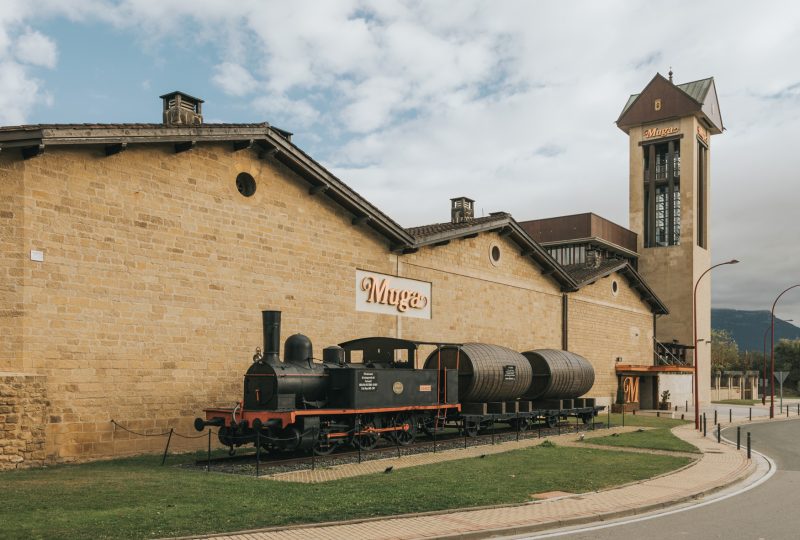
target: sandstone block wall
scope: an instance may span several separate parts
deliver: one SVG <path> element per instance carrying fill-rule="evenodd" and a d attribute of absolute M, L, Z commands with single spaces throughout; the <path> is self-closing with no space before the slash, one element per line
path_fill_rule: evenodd
<path fill-rule="evenodd" d="M 0 372 L 0 470 L 41 465 L 46 461 L 45 445 L 46 435 L 45 431 L 47 410 L 48 406 L 46 376 L 18 373 Z"/>
<path fill-rule="evenodd" d="M 653 317 L 649 307 L 629 285 L 626 279 L 617 272 L 569 295 L 569 306 L 568 349 L 587 358 L 595 368 L 596 377 L 594 386 L 588 395 L 597 398 L 599 402 L 605 404 L 615 397 L 618 385 L 615 368 L 618 357 L 621 364 L 653 365 Z M 615 280 L 618 285 L 618 293 L 614 294 L 611 287 Z"/>

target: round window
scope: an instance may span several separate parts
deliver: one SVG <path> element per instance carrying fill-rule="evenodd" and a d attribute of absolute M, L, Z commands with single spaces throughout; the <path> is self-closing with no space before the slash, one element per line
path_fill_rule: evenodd
<path fill-rule="evenodd" d="M 498 265 L 501 259 L 501 251 L 499 245 L 491 245 L 489 253 L 491 263 L 496 266 Z"/>
<path fill-rule="evenodd" d="M 619 285 L 618 287 L 618 282 L 615 280 L 613 280 L 611 284 L 612 293 L 615 295 L 618 293 Z"/>
<path fill-rule="evenodd" d="M 241 172 L 236 178 L 236 186 L 238 190 L 243 196 L 248 197 L 252 196 L 256 190 L 256 183 L 253 177 L 249 173 Z"/>

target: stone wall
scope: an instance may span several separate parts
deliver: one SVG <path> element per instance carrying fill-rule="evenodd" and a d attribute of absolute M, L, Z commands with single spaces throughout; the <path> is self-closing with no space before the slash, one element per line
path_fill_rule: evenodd
<path fill-rule="evenodd" d="M 621 364 L 653 365 L 653 317 L 649 307 L 630 286 L 625 278 L 616 272 L 569 295 L 568 320 L 568 349 L 588 359 L 595 368 L 595 383 L 589 395 L 598 399 L 598 403 L 606 404 L 616 397 L 617 383 L 615 367 L 618 357 Z M 617 282 L 617 293 L 613 292 L 612 285 Z"/>
<path fill-rule="evenodd" d="M 38 375 L 20 373 L 0 372 L 0 470 L 41 465 L 45 463 L 45 444 L 46 436 L 45 429 L 48 409 L 46 377 Z"/>

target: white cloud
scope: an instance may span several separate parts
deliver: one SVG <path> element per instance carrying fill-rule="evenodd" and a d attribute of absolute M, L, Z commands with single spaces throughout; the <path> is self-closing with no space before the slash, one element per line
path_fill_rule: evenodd
<path fill-rule="evenodd" d="M 48 37 L 36 31 L 28 31 L 19 37 L 16 42 L 16 56 L 21 62 L 38 66 L 49 68 L 54 68 L 57 61 L 57 49 L 55 43 Z"/>
<path fill-rule="evenodd" d="M 12 61 L 1 61 L 0 66 L 0 125 L 16 125 L 25 123 L 27 115 L 33 106 L 47 98 L 41 92 L 40 84 L 34 79 L 29 76 L 24 67 Z"/>
<path fill-rule="evenodd" d="M 212 78 L 213 82 L 227 94 L 233 96 L 240 97 L 251 93 L 256 90 L 259 84 L 247 69 L 236 63 L 225 62 L 215 67 L 215 72 Z"/>

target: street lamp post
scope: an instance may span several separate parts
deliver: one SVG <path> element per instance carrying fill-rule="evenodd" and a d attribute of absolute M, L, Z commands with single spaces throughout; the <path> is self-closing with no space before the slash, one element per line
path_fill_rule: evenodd
<path fill-rule="evenodd" d="M 697 334 L 697 307 L 696 296 L 698 286 L 703 277 L 716 267 L 732 264 L 736 264 L 740 261 L 733 259 L 732 260 L 714 265 L 701 274 L 695 283 L 693 291 L 693 340 L 694 362 L 694 401 L 695 423 L 695 429 L 700 429 L 699 408 L 699 385 L 698 380 L 699 376 L 698 363 L 698 351 L 697 347 L 698 343 Z"/>
<path fill-rule="evenodd" d="M 776 304 L 783 294 L 796 287 L 800 287 L 800 283 L 789 287 L 780 293 L 773 304 L 771 312 L 771 364 L 770 379 L 771 395 L 770 418 L 774 418 L 774 313 Z"/>

